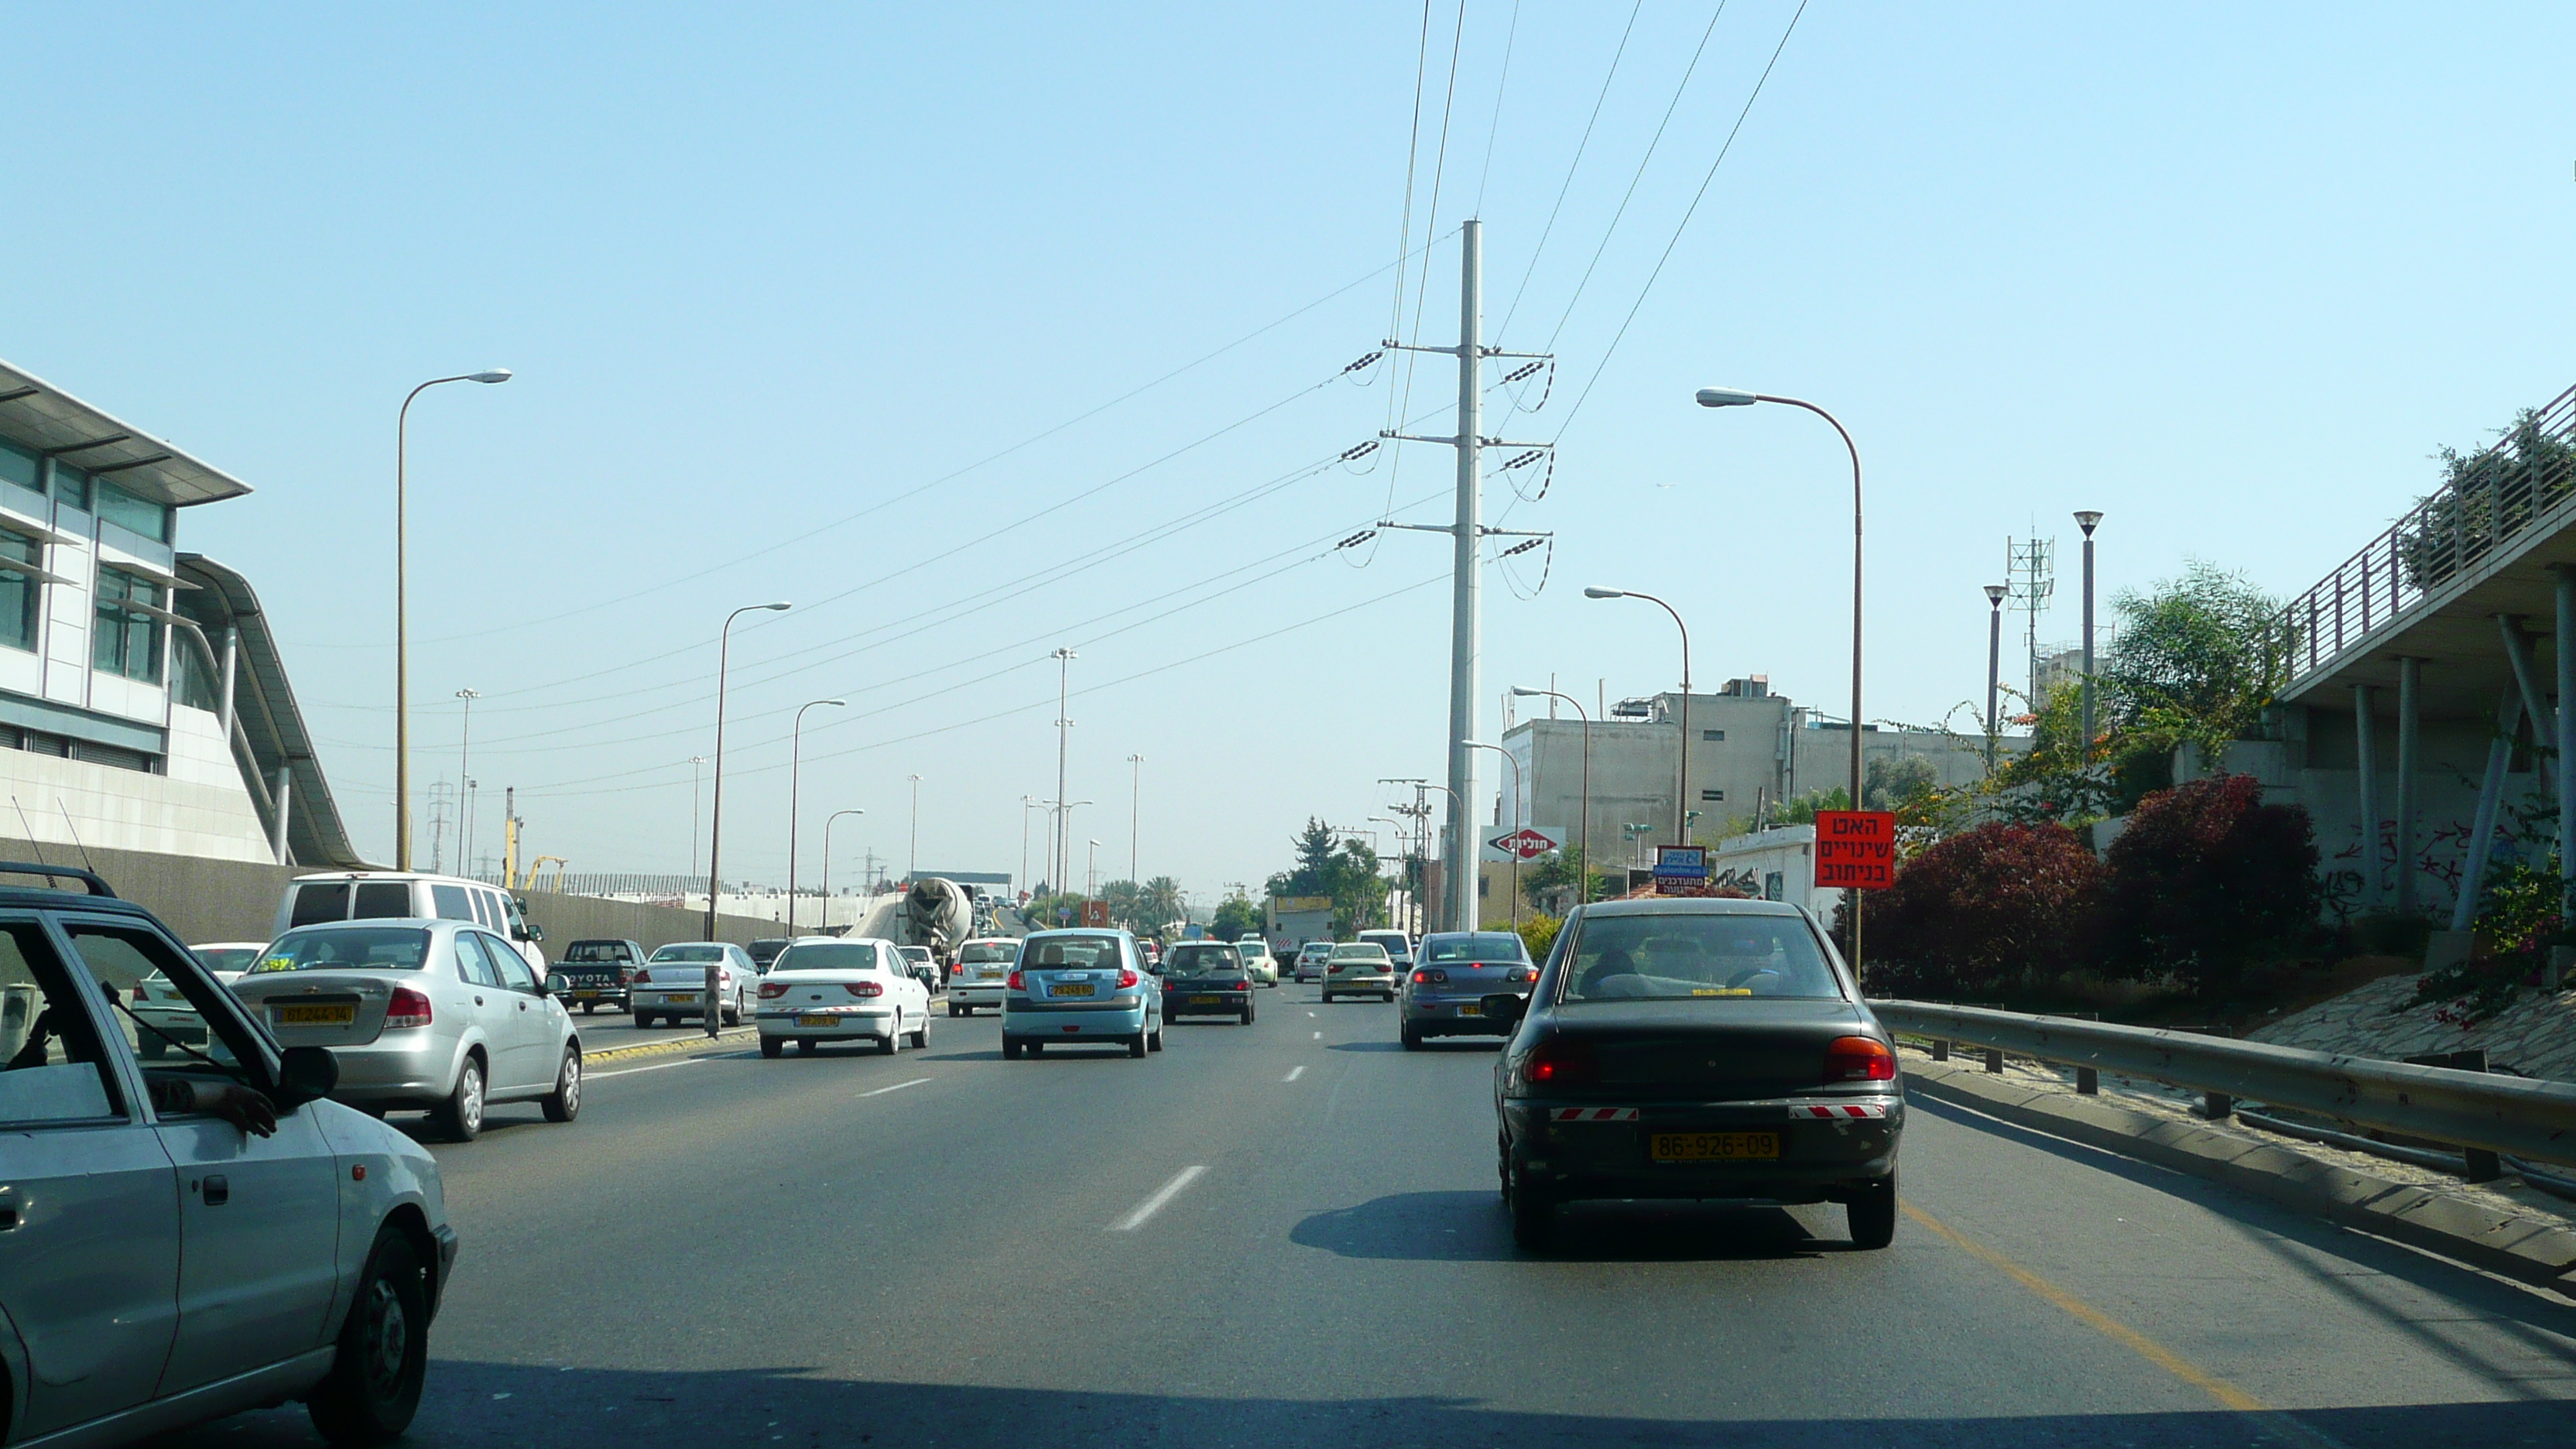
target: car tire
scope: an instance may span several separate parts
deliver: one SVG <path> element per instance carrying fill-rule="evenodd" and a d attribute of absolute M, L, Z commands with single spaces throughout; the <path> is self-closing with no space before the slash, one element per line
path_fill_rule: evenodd
<path fill-rule="evenodd" d="M 797 1041 L 798 1050 L 801 1055 L 813 1055 L 817 1049 L 817 1042 L 810 1038 L 802 1038 Z"/>
<path fill-rule="evenodd" d="M 742 1022 L 742 1012 L 739 1000 L 733 1006 L 720 1009 L 719 1013 L 720 1023 L 723 1027 L 738 1027 Z"/>
<path fill-rule="evenodd" d="M 1552 1194 L 1529 1180 L 1526 1171 L 1515 1168 L 1509 1181 L 1508 1205 L 1514 1242 L 1523 1251 L 1533 1253 L 1545 1252 L 1554 1240 L 1557 1212 L 1557 1205 Z"/>
<path fill-rule="evenodd" d="M 1044 1055 L 1045 1043 L 1040 1040 L 1029 1040 L 1024 1047 L 1028 1056 L 1034 1058 Z"/>
<path fill-rule="evenodd" d="M 778 1059 L 783 1055 L 785 1039 L 773 1036 L 764 1036 L 761 1040 L 761 1054 L 766 1059 Z"/>
<path fill-rule="evenodd" d="M 912 1033 L 911 1046 L 917 1050 L 928 1050 L 930 1031 L 930 1017 L 925 1013 L 918 1026 Z"/>
<path fill-rule="evenodd" d="M 1022 1044 L 1013 1038 L 1005 1037 L 1001 1045 L 1002 1058 L 1006 1061 L 1015 1061 L 1021 1059 L 1023 1052 Z"/>
<path fill-rule="evenodd" d="M 1240 1024 L 1250 1026 L 1254 1024 L 1256 1017 L 1255 1009 L 1248 1001 L 1240 1016 Z"/>
<path fill-rule="evenodd" d="M 1164 1042 L 1166 1023 L 1158 1020 L 1148 1039 L 1149 1050 L 1153 1052 L 1160 1052 L 1164 1050 Z"/>
<path fill-rule="evenodd" d="M 1147 1056 L 1149 1048 L 1147 1034 L 1141 1030 L 1127 1041 L 1128 1055 L 1133 1059 L 1140 1059 Z"/>
<path fill-rule="evenodd" d="M 422 1266 L 409 1239 L 389 1224 L 381 1229 L 366 1261 L 350 1312 L 340 1331 L 332 1368 L 307 1399 L 308 1414 L 317 1432 L 330 1444 L 341 1446 L 379 1446 L 402 1436 L 416 1413 L 425 1381 L 429 1300 Z"/>
<path fill-rule="evenodd" d="M 656 1019 L 653 1014 L 639 1010 L 632 1012 L 633 1026 L 638 1030 L 649 1030 L 656 1024 Z"/>
<path fill-rule="evenodd" d="M 469 1055 L 459 1070 L 456 1084 L 449 1097 L 432 1109 L 432 1114 L 443 1135 L 456 1142 L 472 1142 L 479 1136 L 482 1129 L 487 1087 L 487 1070 L 480 1056 Z"/>
<path fill-rule="evenodd" d="M 586 1002 L 581 1005 L 582 1014 L 588 1015 L 593 1013 L 596 1008 L 596 1002 Z"/>
<path fill-rule="evenodd" d="M 904 1031 L 899 1011 L 895 1021 L 886 1035 L 879 1039 L 878 1051 L 881 1055 L 892 1056 L 899 1052 Z"/>
<path fill-rule="evenodd" d="M 575 1044 L 567 1048 L 560 1066 L 554 1091 L 541 1099 L 541 1107 L 546 1120 L 555 1123 L 569 1123 L 575 1120 L 581 1105 L 583 1061 L 579 1046 Z"/>
<path fill-rule="evenodd" d="M 1884 1249 L 1892 1243 L 1898 1214 L 1897 1177 L 1892 1171 L 1887 1177 L 1867 1184 L 1848 1200 L 1846 1211 L 1848 1229 L 1854 1247 L 1865 1250 Z"/>
<path fill-rule="evenodd" d="M 1403 1049 L 1413 1051 L 1422 1049 L 1425 1038 L 1418 1029 L 1410 1025 L 1405 1025 L 1400 1030 L 1400 1038 Z"/>
<path fill-rule="evenodd" d="M 952 1000 L 948 1004 L 947 1008 L 948 1014 L 952 1019 L 964 1014 L 959 1005 Z"/>

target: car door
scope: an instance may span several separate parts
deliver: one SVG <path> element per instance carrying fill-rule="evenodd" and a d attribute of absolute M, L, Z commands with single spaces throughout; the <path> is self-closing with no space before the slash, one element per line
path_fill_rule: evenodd
<path fill-rule="evenodd" d="M 79 986 L 54 937 L 29 913 L 0 915 L 0 1188 L 0 1316 L 16 1329 L 28 1369 L 24 1400 L 12 1426 L 19 1438 L 69 1426 L 145 1402 L 154 1394 L 177 1330 L 180 1253 L 179 1179 L 143 1104 L 143 1080 L 93 992 Z"/>
<path fill-rule="evenodd" d="M 483 932 L 459 929 L 454 938 L 460 972 L 468 980 L 476 1020 L 483 1030 L 490 1069 L 490 1090 L 495 1094 L 518 1092 L 530 1085 L 534 1037 L 525 1007 L 529 996 L 515 989 L 509 967 L 515 962 L 522 973 L 527 970 L 516 954 L 496 938 Z"/>
<path fill-rule="evenodd" d="M 540 989 L 540 980 L 524 960 L 504 942 L 488 935 L 480 940 L 500 975 L 506 992 L 516 997 L 514 1049 L 520 1053 L 521 1087 L 529 1089 L 551 1087 L 556 1077 L 565 1020 L 562 1006 Z"/>
<path fill-rule="evenodd" d="M 279 1112 L 275 1134 L 258 1137 L 212 1115 L 156 1115 L 155 1134 L 176 1172 L 180 1261 L 177 1288 L 178 1325 L 157 1392 L 164 1396 L 285 1360 L 323 1346 L 330 1339 L 326 1321 L 338 1284 L 339 1196 L 337 1158 L 318 1120 L 318 1103 Z M 254 1083 L 267 1080 L 266 1050 L 223 991 L 181 948 L 144 923 L 70 913 L 59 921 L 79 965 L 109 1004 L 131 1000 L 134 987 L 157 970 L 189 996 L 207 1023 L 207 1041 L 196 1053 L 174 1049 L 154 1067 L 200 1081 Z M 130 1042 L 139 1027 L 119 1010 L 120 1032 Z"/>

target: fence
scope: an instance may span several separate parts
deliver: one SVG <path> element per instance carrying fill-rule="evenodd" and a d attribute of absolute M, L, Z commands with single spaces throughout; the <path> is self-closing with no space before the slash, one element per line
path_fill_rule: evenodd
<path fill-rule="evenodd" d="M 1988 1009 L 1901 1001 L 1873 1001 L 1870 1008 L 1891 1031 L 2076 1066 L 2080 1075 L 2108 1070 L 2210 1094 L 2211 1116 L 2227 1115 L 2238 1097 L 2471 1150 L 2576 1165 L 2576 1085 L 2507 1077 L 2160 1030 Z"/>
<path fill-rule="evenodd" d="M 2346 653 L 2430 593 L 2466 575 L 2494 552 L 2515 540 L 2566 524 L 2576 497 L 2576 387 L 2516 422 L 2493 447 L 2453 462 L 2447 483 L 2317 584 L 2293 599 L 2279 620 L 2292 683 L 2337 664 Z"/>

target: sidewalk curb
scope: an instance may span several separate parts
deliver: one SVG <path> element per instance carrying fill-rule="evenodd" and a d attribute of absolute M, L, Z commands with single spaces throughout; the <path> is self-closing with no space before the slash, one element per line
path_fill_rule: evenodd
<path fill-rule="evenodd" d="M 2436 1191 L 2327 1163 L 2289 1149 L 2120 1107 L 2103 1099 L 1991 1080 L 1981 1071 L 1914 1060 L 1904 1066 L 1908 1090 L 2022 1126 L 2245 1190 L 2282 1205 L 2576 1298 L 2576 1231 L 2507 1214 Z"/>
<path fill-rule="evenodd" d="M 702 1031 L 683 1037 L 663 1039 L 631 1046 L 619 1046 L 592 1051 L 585 1045 L 583 1056 L 585 1068 L 602 1062 L 619 1061 L 640 1057 L 681 1053 L 729 1044 L 740 1044 L 755 1041 L 758 1035 L 757 1026 L 721 1028 L 716 1038 L 709 1039 Z"/>

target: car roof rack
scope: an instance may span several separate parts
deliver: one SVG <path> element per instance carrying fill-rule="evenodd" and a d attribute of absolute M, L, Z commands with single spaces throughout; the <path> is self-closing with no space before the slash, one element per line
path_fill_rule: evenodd
<path fill-rule="evenodd" d="M 89 895 L 96 897 L 117 898 L 115 892 L 104 879 L 91 870 L 66 866 L 56 867 L 39 863 L 0 861 L 0 874 L 36 875 L 41 877 L 77 879 L 85 883 Z"/>

